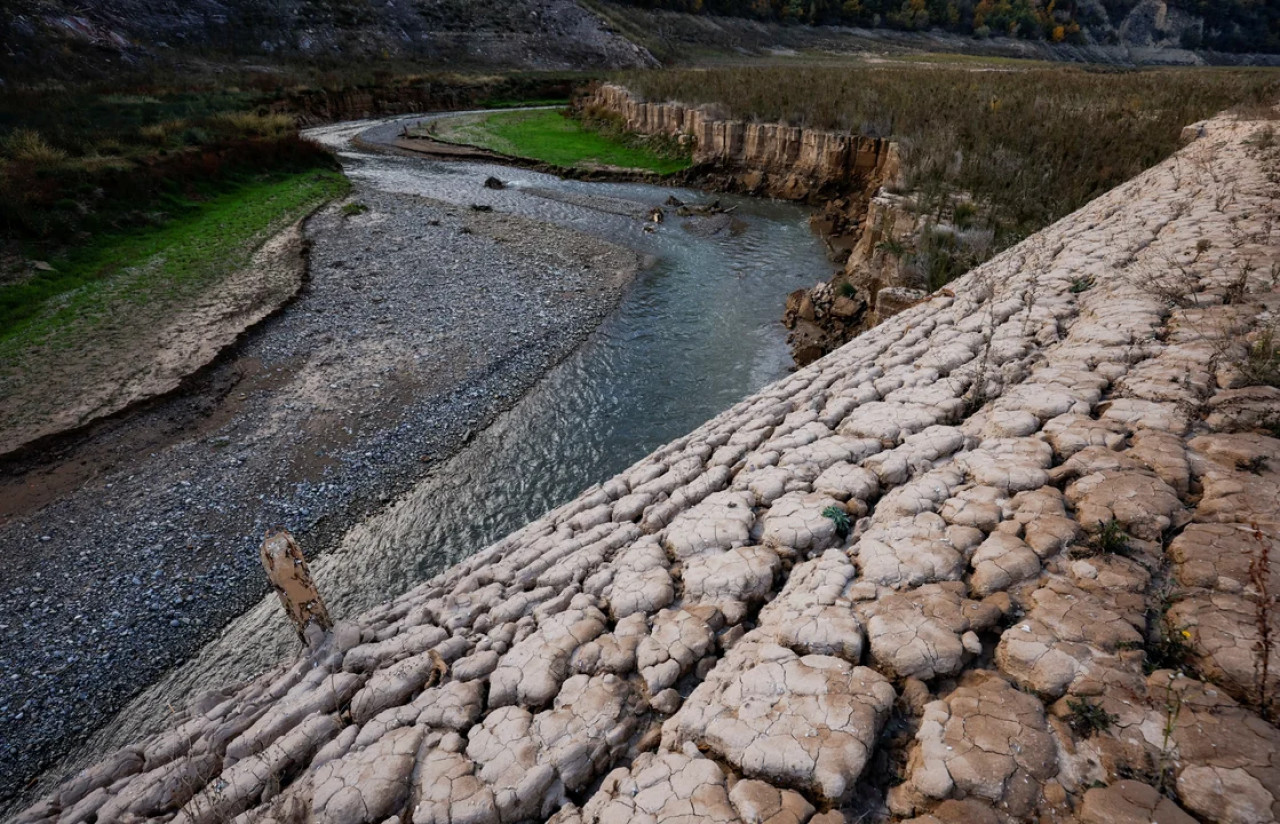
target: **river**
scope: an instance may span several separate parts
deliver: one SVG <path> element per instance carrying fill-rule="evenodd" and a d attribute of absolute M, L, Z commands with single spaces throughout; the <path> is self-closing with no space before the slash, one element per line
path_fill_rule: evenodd
<path fill-rule="evenodd" d="M 467 208 L 479 206 L 565 226 L 634 249 L 650 260 L 610 317 L 582 345 L 456 455 L 434 467 L 413 489 L 347 533 L 339 548 L 313 561 L 312 570 L 332 613 L 340 619 L 395 596 L 626 467 L 659 446 L 690 431 L 725 408 L 786 373 L 791 361 L 779 319 L 786 294 L 823 278 L 830 267 L 820 240 L 808 227 L 808 211 L 792 204 L 633 183 L 580 182 L 493 164 L 414 157 L 356 149 L 349 141 L 359 134 L 367 144 L 389 140 L 400 131 L 405 119 L 320 127 L 309 135 L 336 148 L 347 174 L 358 186 L 421 196 Z M 143 736 L 165 722 L 193 694 L 251 677 L 293 654 L 297 643 L 271 595 L 231 624 L 198 655 L 143 692 L 62 769 Z M 668 203 L 671 197 L 696 205 L 718 199 L 729 216 L 682 219 Z M 667 219 L 656 224 L 647 219 L 652 207 L 663 207 Z M 504 181 L 504 189 L 485 188 L 489 176 Z M 484 272 L 476 272 L 478 294 L 482 293 Z"/>

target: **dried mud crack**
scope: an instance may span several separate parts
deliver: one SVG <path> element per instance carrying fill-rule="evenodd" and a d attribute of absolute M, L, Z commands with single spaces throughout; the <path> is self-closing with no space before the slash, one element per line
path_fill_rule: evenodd
<path fill-rule="evenodd" d="M 1182 152 L 969 274 L 945 294 L 907 310 L 421 586 L 342 625 L 300 659 L 243 686 L 198 698 L 168 732 L 120 751 L 65 782 L 18 821 L 351 822 L 822 822 L 873 818 L 929 822 L 1075 821 L 1258 822 L 1280 817 L 1280 730 L 1272 723 L 1280 674 L 1266 643 L 1280 624 L 1266 597 L 1279 584 L 1266 553 L 1280 537 L 1280 393 L 1256 356 L 1277 311 L 1275 209 L 1279 157 L 1252 140 L 1262 124 L 1219 117 Z"/>

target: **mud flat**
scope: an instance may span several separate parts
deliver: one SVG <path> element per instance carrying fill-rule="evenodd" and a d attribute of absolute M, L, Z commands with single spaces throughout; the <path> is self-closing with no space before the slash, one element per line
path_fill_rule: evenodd
<path fill-rule="evenodd" d="M 831 824 L 867 814 L 919 821 L 1268 821 L 1280 814 L 1279 730 L 1271 722 L 1280 690 L 1280 668 L 1263 647 L 1280 625 L 1264 594 L 1280 586 L 1268 554 L 1280 537 L 1280 396 L 1272 361 L 1256 356 L 1277 313 L 1276 149 L 1257 139 L 1267 124 L 1216 118 L 1179 154 L 1017 246 L 818 362 L 769 387 L 462 563 L 341 625 L 303 656 L 242 686 L 197 697 L 164 733 L 106 756 L 18 817 L 19 822 L 96 820 L 414 822 L 792 821 Z"/>

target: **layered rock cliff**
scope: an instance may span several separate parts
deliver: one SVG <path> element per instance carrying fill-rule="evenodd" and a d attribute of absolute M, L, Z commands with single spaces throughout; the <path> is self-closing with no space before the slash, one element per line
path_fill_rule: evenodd
<path fill-rule="evenodd" d="M 1260 822 L 1280 818 L 1280 699 L 1277 543 L 1280 539 L 1280 363 L 1276 348 L 1280 150 L 1263 138 L 1269 125 L 1222 117 L 1183 151 L 932 295 L 404 596 L 342 623 L 298 658 L 240 688 L 195 699 L 166 733 L 122 750 L 69 780 L 16 820 L 234 822 L 844 822 L 871 817 L 919 822 Z"/>
<path fill-rule="evenodd" d="M 620 118 L 627 131 L 683 138 L 692 143 L 694 162 L 705 167 L 704 174 L 727 188 L 791 200 L 823 202 L 829 197 L 856 192 L 872 193 L 883 180 L 897 173 L 897 147 L 888 140 L 774 124 L 754 123 L 718 118 L 705 107 L 692 107 L 677 103 L 643 102 L 622 86 L 604 84 L 594 88 L 579 102 L 582 106 L 608 112 Z"/>

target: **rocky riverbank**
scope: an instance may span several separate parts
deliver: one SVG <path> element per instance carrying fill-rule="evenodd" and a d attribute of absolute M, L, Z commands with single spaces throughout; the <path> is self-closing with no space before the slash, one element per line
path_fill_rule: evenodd
<path fill-rule="evenodd" d="M 282 525 L 298 532 L 311 553 L 334 545 L 350 525 L 420 479 L 571 351 L 608 315 L 638 268 L 635 253 L 571 230 L 496 212 L 390 192 L 357 181 L 348 212 L 331 206 L 306 224 L 312 260 L 306 285 L 287 311 L 266 321 L 204 371 L 188 392 L 91 429 L 85 436 L 3 469 L 0 544 L 6 557 L 0 579 L 0 670 L 11 675 L 0 694 L 0 797 L 10 797 L 113 714 L 128 698 L 216 635 L 220 627 L 261 599 L 265 587 L 255 548 L 265 529 Z"/>
<path fill-rule="evenodd" d="M 1280 159 L 1262 124 L 1219 117 L 1187 149 L 956 281 L 953 292 L 912 307 L 443 574 L 341 626 L 301 658 L 244 686 L 197 697 L 164 734 L 123 749 L 69 780 L 17 820 L 333 821 L 757 821 L 840 822 L 877 817 L 933 822 L 992 821 L 1267 821 L 1280 815 L 1279 731 L 1272 722 L 1280 676 L 1268 639 L 1280 632 L 1272 549 L 1280 538 L 1280 388 L 1273 330 L 1280 305 L 1274 183 Z"/>

